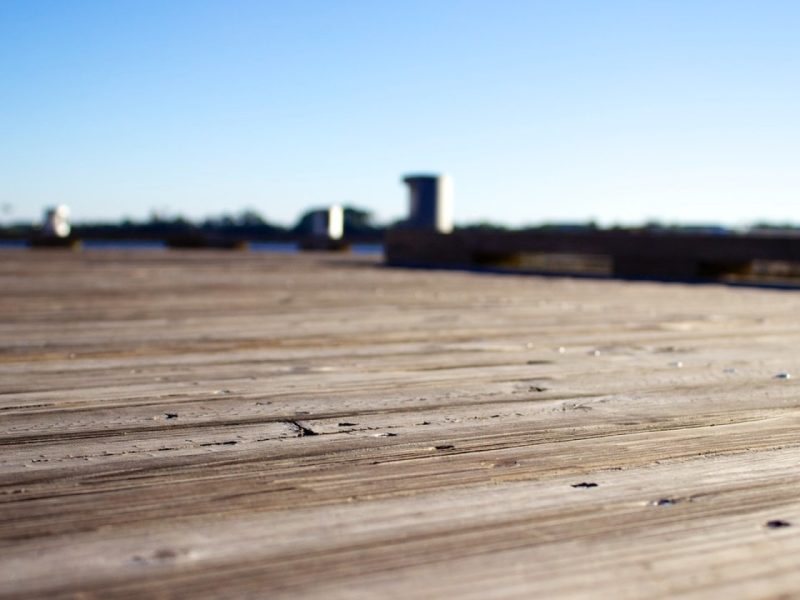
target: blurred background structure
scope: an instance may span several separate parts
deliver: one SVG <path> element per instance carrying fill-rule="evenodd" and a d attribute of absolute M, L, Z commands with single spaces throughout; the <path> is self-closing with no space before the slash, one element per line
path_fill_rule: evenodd
<path fill-rule="evenodd" d="M 409 186 L 409 216 L 405 224 L 410 228 L 432 230 L 441 233 L 450 233 L 453 229 L 453 186 L 452 179 L 446 175 L 408 175 L 402 180 Z"/>
<path fill-rule="evenodd" d="M 42 233 L 45 237 L 58 238 L 65 238 L 69 236 L 71 231 L 71 226 L 69 220 L 70 211 L 68 207 L 62 204 L 55 207 L 46 209 L 45 212 L 42 225 Z"/>

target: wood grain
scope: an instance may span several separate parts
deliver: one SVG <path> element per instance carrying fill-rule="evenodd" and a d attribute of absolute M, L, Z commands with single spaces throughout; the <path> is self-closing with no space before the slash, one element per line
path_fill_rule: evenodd
<path fill-rule="evenodd" d="M 307 598 L 692 597 L 785 598 L 800 596 L 800 396 L 797 380 L 779 373 L 800 374 L 799 292 L 741 288 L 545 278 L 385 268 L 378 257 L 174 251 L 3 251 L 0 260 L 0 592 L 2 598 Z"/>

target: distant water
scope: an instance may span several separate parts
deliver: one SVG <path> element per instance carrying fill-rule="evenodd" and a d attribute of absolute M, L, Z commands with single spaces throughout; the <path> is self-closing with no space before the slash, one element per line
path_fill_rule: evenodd
<path fill-rule="evenodd" d="M 249 245 L 249 249 L 253 251 L 288 254 L 293 254 L 299 252 L 299 247 L 297 243 L 289 242 L 251 242 Z"/>
<path fill-rule="evenodd" d="M 21 240 L 0 240 L 0 249 L 19 249 L 28 247 L 28 242 Z"/>
<path fill-rule="evenodd" d="M 81 242 L 81 247 L 86 250 L 125 250 L 129 249 L 136 250 L 141 250 L 162 249 L 166 247 L 164 243 L 160 241 L 129 241 L 107 240 L 86 240 Z M 23 249 L 29 247 L 29 243 L 24 240 L 0 240 L 0 249 Z"/>
<path fill-rule="evenodd" d="M 81 247 L 86 250 L 157 250 L 166 248 L 166 244 L 162 241 L 138 241 L 116 240 L 84 240 Z M 295 254 L 300 252 L 299 245 L 293 242 L 254 242 L 249 245 L 249 249 L 256 252 L 262 252 L 284 254 Z M 383 253 L 383 244 L 352 244 L 351 253 L 362 255 L 379 254 Z M 29 247 L 27 241 L 21 240 L 0 240 L 0 249 L 21 249 Z"/>
<path fill-rule="evenodd" d="M 249 247 L 252 251 L 278 253 L 293 254 L 300 252 L 299 244 L 290 242 L 252 242 Z M 379 254 L 383 253 L 383 244 L 354 244 L 351 247 L 351 253 L 362 255 Z"/>
<path fill-rule="evenodd" d="M 88 250 L 154 250 L 167 248 L 163 241 L 140 241 L 118 240 L 86 240 L 82 242 L 82 248 Z"/>
<path fill-rule="evenodd" d="M 384 248 L 382 244 L 354 244 L 352 247 L 352 252 L 356 254 L 381 254 L 384 252 Z"/>

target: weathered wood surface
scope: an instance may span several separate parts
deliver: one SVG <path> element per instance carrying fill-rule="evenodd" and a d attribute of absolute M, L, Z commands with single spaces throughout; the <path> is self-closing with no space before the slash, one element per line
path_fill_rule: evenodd
<path fill-rule="evenodd" d="M 796 379 L 775 378 L 778 372 L 800 373 L 800 292 L 385 269 L 371 257 L 161 252 L 2 252 L 0 256 L 0 597 L 375 598 L 614 597 L 773 598 L 800 596 L 800 390 Z"/>

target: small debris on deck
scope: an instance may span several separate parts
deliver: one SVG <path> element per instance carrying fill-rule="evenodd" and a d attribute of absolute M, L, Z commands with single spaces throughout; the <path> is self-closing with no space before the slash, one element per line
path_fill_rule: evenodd
<path fill-rule="evenodd" d="M 678 503 L 678 500 L 670 498 L 661 498 L 651 502 L 651 505 L 656 506 L 664 507 L 665 506 L 673 506 Z"/>
<path fill-rule="evenodd" d="M 790 527 L 791 523 L 787 521 L 778 519 L 776 520 L 772 520 L 768 521 L 765 525 L 767 528 L 774 529 Z"/>

